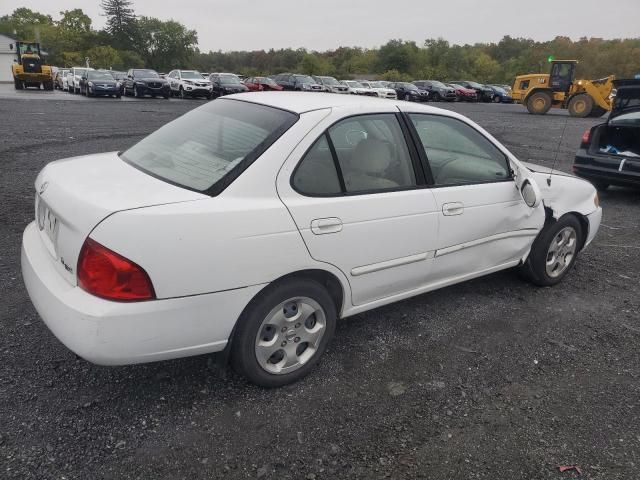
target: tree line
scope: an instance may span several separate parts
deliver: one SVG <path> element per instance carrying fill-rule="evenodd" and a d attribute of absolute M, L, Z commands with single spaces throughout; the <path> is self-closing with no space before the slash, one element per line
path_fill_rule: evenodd
<path fill-rule="evenodd" d="M 83 65 L 88 56 L 92 67 L 117 69 L 146 67 L 165 72 L 175 68 L 194 68 L 204 72 L 229 71 L 247 75 L 273 74 L 287 71 L 318 75 L 331 75 L 341 78 L 351 78 L 371 76 L 394 81 L 417 79 L 472 79 L 486 83 L 511 83 L 517 74 L 547 72 L 549 58 L 579 60 L 577 76 L 594 80 L 613 74 L 620 78 L 629 78 L 640 73 L 640 38 L 620 39 L 582 38 L 576 41 L 562 35 L 545 42 L 507 36 L 497 43 L 477 43 L 473 45 L 453 45 L 443 38 L 427 39 L 420 45 L 413 41 L 393 39 L 378 48 L 343 47 L 322 52 L 291 48 L 250 51 L 199 51 L 197 32 L 175 21 L 135 15 L 132 0 L 102 0 L 101 6 L 106 17 L 106 27 L 101 30 L 94 29 L 90 18 L 80 9 L 62 11 L 58 19 L 22 7 L 0 18 L 0 32 L 16 36 L 22 40 L 38 39 L 49 55 L 48 59 L 51 64 L 63 66 Z"/>

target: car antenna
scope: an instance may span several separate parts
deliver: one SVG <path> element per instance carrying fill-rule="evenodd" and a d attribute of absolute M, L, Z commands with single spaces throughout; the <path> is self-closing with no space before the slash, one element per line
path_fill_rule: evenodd
<path fill-rule="evenodd" d="M 562 143 L 564 136 L 568 123 L 568 115 L 565 119 L 565 123 L 563 128 L 562 133 L 557 146 L 555 154 L 554 162 L 553 162 L 551 170 L 547 179 L 547 184 L 550 188 L 552 179 L 552 175 L 555 169 L 557 163 L 559 152 L 560 147 Z"/>

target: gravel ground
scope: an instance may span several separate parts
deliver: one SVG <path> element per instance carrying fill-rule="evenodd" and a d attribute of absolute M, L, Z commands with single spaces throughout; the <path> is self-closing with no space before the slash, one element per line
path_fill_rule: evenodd
<path fill-rule="evenodd" d="M 22 285 L 19 262 L 21 232 L 33 216 L 33 182 L 38 171 L 49 161 L 69 156 L 123 149 L 166 122 L 202 103 L 193 101 L 83 99 L 60 93 L 29 92 L 18 97 L 0 90 L 0 292 L 0 479 L 148 479 L 274 478 L 283 479 L 387 478 L 460 479 L 640 479 L 639 387 L 640 363 L 639 273 L 640 193 L 615 187 L 601 196 L 605 221 L 593 245 L 581 255 L 574 271 L 556 288 L 538 288 L 520 281 L 511 270 L 428 294 L 347 319 L 339 324 L 333 343 L 316 372 L 298 384 L 274 391 L 256 388 L 229 371 L 221 375 L 207 356 L 129 367 L 97 367 L 77 358 L 58 342 L 39 319 Z M 582 132 L 598 121 L 574 119 L 559 111 L 544 117 L 529 116 L 520 105 L 444 105 L 471 117 L 499 138 L 522 159 L 551 165 L 557 149 L 559 169 L 568 170 Z M 559 465 L 578 465 L 583 473 L 559 472 Z"/>

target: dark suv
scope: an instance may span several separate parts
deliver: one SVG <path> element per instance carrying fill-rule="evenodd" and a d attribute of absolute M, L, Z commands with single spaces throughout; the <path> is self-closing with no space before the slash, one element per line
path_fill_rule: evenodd
<path fill-rule="evenodd" d="M 124 96 L 132 95 L 136 97 L 142 97 L 149 95 L 153 97 L 161 96 L 168 100 L 170 96 L 170 87 L 167 81 L 159 76 L 155 70 L 147 69 L 130 69 L 127 73 L 124 84 Z"/>
<path fill-rule="evenodd" d="M 398 100 L 402 100 L 420 102 L 425 102 L 429 100 L 430 95 L 428 91 L 420 89 L 415 85 L 411 83 L 407 82 L 396 82 L 388 85 L 388 87 L 396 91 Z"/>
<path fill-rule="evenodd" d="M 448 101 L 452 102 L 456 100 L 457 97 L 455 89 L 447 86 L 439 81 L 431 80 L 420 80 L 412 82 L 420 89 L 428 91 L 430 94 L 430 99 L 437 102 L 444 101 Z"/>
<path fill-rule="evenodd" d="M 212 97 L 215 98 L 226 95 L 245 92 L 249 91 L 249 88 L 243 84 L 238 76 L 232 73 L 213 73 L 208 77 L 212 85 Z"/>
<path fill-rule="evenodd" d="M 285 73 L 274 76 L 274 80 L 278 85 L 282 86 L 284 90 L 306 91 L 321 92 L 323 91 L 323 87 L 319 84 L 311 77 L 307 75 L 297 74 Z"/>

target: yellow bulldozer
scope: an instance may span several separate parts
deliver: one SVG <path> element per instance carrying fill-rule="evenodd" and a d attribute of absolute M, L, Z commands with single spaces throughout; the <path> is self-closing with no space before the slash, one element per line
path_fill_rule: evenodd
<path fill-rule="evenodd" d="M 53 90 L 54 88 L 52 68 L 43 61 L 39 43 L 33 42 L 26 42 L 16 41 L 15 46 L 17 61 L 12 64 L 12 68 L 15 90 L 21 90 L 24 88 L 33 87 L 40 88 L 41 84 L 44 90 Z"/>
<path fill-rule="evenodd" d="M 551 67 L 550 74 L 530 74 L 517 76 L 512 87 L 514 100 L 525 105 L 531 114 L 542 115 L 547 113 L 552 107 L 567 109 L 572 117 L 599 117 L 611 110 L 611 96 L 615 76 L 611 76 L 598 80 L 574 80 L 575 71 L 578 60 L 550 60 Z"/>

